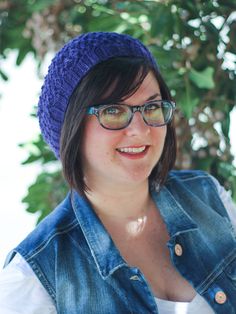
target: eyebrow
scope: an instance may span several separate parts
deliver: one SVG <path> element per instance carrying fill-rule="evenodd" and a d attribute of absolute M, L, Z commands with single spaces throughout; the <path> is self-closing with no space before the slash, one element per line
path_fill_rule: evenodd
<path fill-rule="evenodd" d="M 147 99 L 146 100 L 145 102 L 151 101 L 155 99 L 155 98 L 159 96 L 160 97 L 162 97 L 160 93 L 156 93 L 154 94 Z M 121 102 L 117 102 L 117 104 L 126 104 L 122 102 Z"/>
<path fill-rule="evenodd" d="M 155 94 L 149 97 L 146 101 L 149 101 L 154 99 L 158 96 L 161 96 L 160 93 L 155 93 Z"/>

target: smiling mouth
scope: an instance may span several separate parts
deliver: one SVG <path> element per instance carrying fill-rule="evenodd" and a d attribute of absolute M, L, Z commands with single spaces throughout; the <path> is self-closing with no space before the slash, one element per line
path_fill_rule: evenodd
<path fill-rule="evenodd" d="M 144 152 L 149 147 L 147 146 L 142 146 L 138 147 L 131 147 L 117 148 L 117 151 L 122 153 L 135 154 L 139 154 Z"/>

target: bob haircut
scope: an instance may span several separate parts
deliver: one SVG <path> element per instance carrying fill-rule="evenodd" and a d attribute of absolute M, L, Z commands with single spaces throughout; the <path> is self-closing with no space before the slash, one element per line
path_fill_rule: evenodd
<path fill-rule="evenodd" d="M 93 67 L 77 86 L 70 98 L 68 107 L 62 129 L 60 143 L 60 153 L 63 171 L 64 176 L 70 187 L 74 189 L 80 194 L 85 196 L 85 192 L 89 193 L 90 189 L 86 184 L 84 178 L 81 149 L 84 128 L 87 114 L 86 113 L 88 107 L 93 105 L 123 101 L 135 93 L 151 70 L 159 83 L 162 99 L 172 100 L 170 92 L 159 71 L 152 66 L 146 59 L 141 58 L 119 57 L 115 57 L 102 62 Z M 165 183 L 168 173 L 174 167 L 176 156 L 176 138 L 175 134 L 174 121 L 172 120 L 167 126 L 167 132 L 163 151 L 159 160 L 153 169 L 149 177 L 149 184 L 159 188 Z"/>

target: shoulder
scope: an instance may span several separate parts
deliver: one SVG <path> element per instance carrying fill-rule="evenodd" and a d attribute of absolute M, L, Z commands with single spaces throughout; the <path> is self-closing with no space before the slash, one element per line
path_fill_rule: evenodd
<path fill-rule="evenodd" d="M 216 185 L 213 180 L 211 175 L 201 170 L 187 170 L 179 171 L 175 170 L 170 172 L 166 182 L 165 186 L 171 193 L 179 202 L 186 202 L 192 206 L 193 206 L 193 203 L 198 204 L 198 206 L 202 206 L 208 204 L 212 208 L 221 208 L 223 211 L 223 205 L 218 192 Z"/>
<path fill-rule="evenodd" d="M 180 181 L 192 180 L 205 179 L 207 178 L 208 180 L 211 176 L 206 172 L 201 170 L 174 170 L 170 171 L 168 176 L 167 178 L 167 182 L 171 181 L 172 180 L 182 180 Z"/>
<path fill-rule="evenodd" d="M 180 204 L 186 201 L 192 206 L 193 204 L 197 204 L 202 207 L 209 204 L 209 208 L 217 212 L 222 216 L 229 217 L 228 203 L 232 205 L 232 200 L 231 200 L 228 192 L 221 186 L 216 178 L 204 171 L 200 170 L 174 170 L 169 173 L 165 186 L 171 193 Z M 232 212 L 232 209 L 229 210 Z"/>
<path fill-rule="evenodd" d="M 72 207 L 69 193 L 66 198 L 44 219 L 40 222 L 32 232 L 17 246 L 13 252 L 12 256 L 8 260 L 9 262 L 14 255 L 14 252 L 18 252 L 23 256 L 26 261 L 30 258 L 49 248 L 53 245 L 54 240 L 67 234 L 67 233 L 78 225 L 78 222 L 76 218 Z"/>
<path fill-rule="evenodd" d="M 78 240 L 83 238 L 81 229 L 78 227 L 79 223 L 75 215 L 71 200 L 71 194 L 67 194 L 69 195 L 43 220 L 37 226 L 16 248 L 12 250 L 8 256 L 5 265 L 11 263 L 16 253 L 19 253 L 30 266 L 33 271 L 46 289 L 54 301 L 56 297 L 55 290 L 56 292 L 55 274 L 54 272 L 59 252 L 64 254 L 66 260 L 66 251 L 72 247 L 74 247 L 74 237 Z"/>
<path fill-rule="evenodd" d="M 50 297 L 38 279 L 35 275 L 28 263 L 17 253 L 14 258 L 0 273 L 0 308 L 5 314 L 16 313 L 22 314 L 26 312 L 29 313 L 45 313 L 52 314 L 56 313 L 55 305 Z"/>
<path fill-rule="evenodd" d="M 187 189 L 192 189 L 192 187 L 196 187 L 196 192 L 198 192 L 198 190 L 206 189 L 206 190 L 210 188 L 216 193 L 218 193 L 217 188 L 217 186 L 215 182 L 216 180 L 214 181 L 212 176 L 206 172 L 201 170 L 171 170 L 167 178 L 166 185 L 169 186 L 178 185 Z"/>

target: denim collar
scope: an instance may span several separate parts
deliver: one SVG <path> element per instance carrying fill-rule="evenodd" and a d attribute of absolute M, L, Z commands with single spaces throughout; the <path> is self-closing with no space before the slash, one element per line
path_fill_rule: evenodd
<path fill-rule="evenodd" d="M 186 212 L 181 205 L 177 202 L 172 194 L 169 189 L 164 185 L 160 191 L 160 192 L 153 190 L 151 191 L 151 195 L 166 225 L 170 238 L 174 237 L 182 233 L 195 230 L 199 227 L 197 225 Z"/>
<path fill-rule="evenodd" d="M 122 257 L 119 251 L 116 247 L 112 239 L 86 199 L 80 196 L 76 191 L 72 191 L 71 198 L 72 206 L 86 240 L 99 272 L 103 279 L 105 279 L 118 269 L 125 266 L 128 267 L 128 265 Z M 170 236 L 170 238 L 184 232 L 188 232 L 197 228 L 197 226 L 189 216 L 183 209 L 181 205 L 177 203 L 170 191 L 165 186 L 158 192 L 152 189 L 151 195 L 165 222 Z"/>

